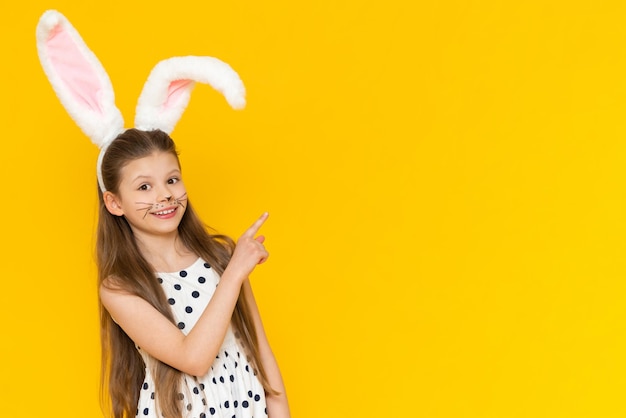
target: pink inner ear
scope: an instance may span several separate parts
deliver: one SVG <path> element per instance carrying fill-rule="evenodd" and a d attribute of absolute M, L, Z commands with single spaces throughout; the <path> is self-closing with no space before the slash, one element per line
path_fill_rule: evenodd
<path fill-rule="evenodd" d="M 100 105 L 103 88 L 97 74 L 98 69 L 93 67 L 93 65 L 86 59 L 69 33 L 59 26 L 52 31 L 47 42 L 48 51 L 48 55 L 51 65 L 61 80 L 62 84 L 60 88 L 66 90 L 81 107 L 85 107 L 101 114 L 103 113 L 101 105 Z"/>
<path fill-rule="evenodd" d="M 193 80 L 182 79 L 173 81 L 168 85 L 167 97 L 166 101 L 163 103 L 161 111 L 167 111 L 173 107 L 180 106 L 180 102 L 184 102 L 186 99 L 182 97 L 188 90 L 188 88 L 192 86 L 194 82 Z"/>

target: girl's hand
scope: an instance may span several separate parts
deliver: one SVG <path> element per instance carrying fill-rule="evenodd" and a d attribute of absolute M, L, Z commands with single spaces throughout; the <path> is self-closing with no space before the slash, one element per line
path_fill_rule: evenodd
<path fill-rule="evenodd" d="M 255 236 L 270 214 L 266 212 L 246 231 L 242 235 L 237 242 L 235 249 L 226 270 L 242 281 L 246 279 L 252 272 L 257 265 L 266 261 L 269 255 L 263 244 L 265 238 L 263 235 Z"/>

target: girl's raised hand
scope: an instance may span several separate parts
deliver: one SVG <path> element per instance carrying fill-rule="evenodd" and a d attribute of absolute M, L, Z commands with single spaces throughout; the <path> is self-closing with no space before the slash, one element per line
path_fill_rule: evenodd
<path fill-rule="evenodd" d="M 266 261 L 269 255 L 263 244 L 266 238 L 262 235 L 256 236 L 269 215 L 266 211 L 255 223 L 242 234 L 237 242 L 236 247 L 227 268 L 230 272 L 234 274 L 242 281 L 246 279 L 252 272 L 257 265 Z"/>

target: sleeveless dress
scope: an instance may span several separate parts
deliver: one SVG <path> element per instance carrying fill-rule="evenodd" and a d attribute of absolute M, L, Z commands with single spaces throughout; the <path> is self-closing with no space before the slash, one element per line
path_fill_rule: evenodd
<path fill-rule="evenodd" d="M 226 336 L 210 370 L 206 375 L 197 377 L 185 374 L 178 397 L 181 401 L 184 416 L 190 418 L 258 418 L 267 417 L 266 404 L 263 386 L 261 385 L 251 364 L 247 361 L 245 351 L 233 332 L 232 326 L 229 326 Z M 167 297 L 179 329 L 186 335 L 194 326 L 210 300 L 219 281 L 219 275 L 200 258 L 188 268 L 175 273 L 158 273 L 157 277 Z M 146 366 L 145 377 L 140 393 L 136 417 L 162 418 L 161 413 L 156 410 L 156 398 L 152 368 L 157 360 L 137 346 Z"/>

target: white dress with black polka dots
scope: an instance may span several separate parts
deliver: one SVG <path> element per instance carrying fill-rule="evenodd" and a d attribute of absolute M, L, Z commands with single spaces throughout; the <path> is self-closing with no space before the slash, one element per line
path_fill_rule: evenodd
<path fill-rule="evenodd" d="M 233 333 L 232 327 L 229 327 L 225 339 L 209 372 L 204 376 L 196 377 L 185 374 L 183 386 L 178 398 L 182 400 L 185 417 L 192 418 L 258 418 L 267 417 L 264 390 L 247 360 L 244 352 Z M 187 269 L 174 273 L 158 273 L 157 277 L 162 286 L 170 304 L 179 328 L 186 334 L 193 328 L 212 296 L 219 281 L 219 275 L 200 258 Z M 146 374 L 138 402 L 137 417 L 162 418 L 155 408 L 154 382 L 150 367 L 156 360 L 138 347 L 146 365 Z"/>

